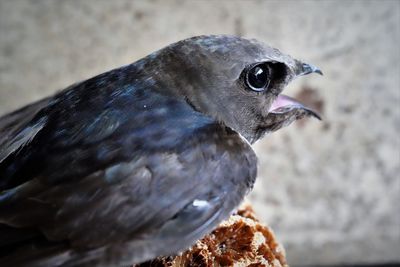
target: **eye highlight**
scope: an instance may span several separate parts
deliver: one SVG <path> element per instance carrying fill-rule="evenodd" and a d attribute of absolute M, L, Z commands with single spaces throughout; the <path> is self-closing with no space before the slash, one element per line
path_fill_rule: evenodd
<path fill-rule="evenodd" d="M 249 88 L 255 91 L 260 92 L 266 89 L 268 86 L 270 82 L 271 72 L 270 67 L 266 64 L 259 64 L 252 67 L 247 71 L 246 76 L 246 83 Z"/>

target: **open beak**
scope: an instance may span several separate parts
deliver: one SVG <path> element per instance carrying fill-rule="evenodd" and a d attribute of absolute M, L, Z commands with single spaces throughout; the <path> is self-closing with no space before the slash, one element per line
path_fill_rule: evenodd
<path fill-rule="evenodd" d="M 273 102 L 269 109 L 267 117 L 265 123 L 265 127 L 268 131 L 272 132 L 284 127 L 297 120 L 306 117 L 314 117 L 321 121 L 321 116 L 315 111 L 294 99 L 286 95 L 280 94 Z M 317 73 L 322 75 L 322 71 L 318 68 L 310 64 L 302 63 L 300 62 L 299 66 L 297 69 L 296 75 L 299 76 L 306 75 L 312 73 Z"/>

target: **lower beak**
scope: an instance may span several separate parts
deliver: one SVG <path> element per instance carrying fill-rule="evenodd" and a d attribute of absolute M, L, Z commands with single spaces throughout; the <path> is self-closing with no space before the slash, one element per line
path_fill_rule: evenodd
<path fill-rule="evenodd" d="M 321 116 L 315 111 L 305 106 L 301 103 L 294 99 L 288 96 L 281 94 L 274 100 L 269 110 L 269 113 L 276 114 L 284 114 L 290 112 L 292 113 L 297 110 L 300 113 L 302 113 L 307 116 L 311 116 L 316 118 L 321 121 Z"/>

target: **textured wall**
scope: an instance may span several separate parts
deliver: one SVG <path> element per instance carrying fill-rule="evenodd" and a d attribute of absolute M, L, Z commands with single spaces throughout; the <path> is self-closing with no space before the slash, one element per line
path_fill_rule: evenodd
<path fill-rule="evenodd" d="M 399 86 L 400 62 L 399 40 L 400 32 L 400 2 L 396 1 L 291 1 L 104 1 L 45 1 L 1 0 L 0 5 L 0 110 L 1 114 L 67 86 L 72 83 L 135 60 L 174 41 L 198 34 L 226 33 L 258 38 L 296 57 L 319 66 L 326 76 L 310 76 L 302 78 L 290 85 L 286 92 L 299 97 L 321 111 L 325 119 L 323 123 L 312 120 L 302 121 L 255 144 L 259 157 L 259 178 L 251 198 L 263 220 L 271 225 L 286 246 L 289 260 L 293 265 L 394 261 L 400 261 L 400 183 L 400 90 Z"/>

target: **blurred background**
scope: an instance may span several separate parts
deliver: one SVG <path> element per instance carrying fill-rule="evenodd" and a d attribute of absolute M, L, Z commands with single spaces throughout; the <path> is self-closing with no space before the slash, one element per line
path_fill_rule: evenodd
<path fill-rule="evenodd" d="M 203 34 L 232 34 L 259 39 L 295 57 L 320 67 L 325 76 L 313 75 L 301 78 L 290 85 L 284 92 L 301 100 L 323 113 L 324 121 L 308 120 L 301 121 L 266 138 L 255 145 L 259 159 L 259 176 L 253 192 L 249 197 L 262 221 L 271 226 L 285 246 L 291 266 L 400 263 L 400 67 L 400 1 L 164 1 L 104 1 L 2 0 L 0 4 L 0 115 L 61 89 L 73 83 L 136 60 L 168 44 L 191 36 Z"/>

